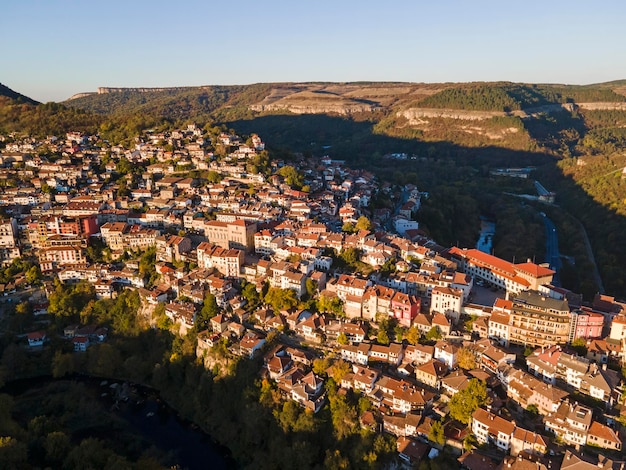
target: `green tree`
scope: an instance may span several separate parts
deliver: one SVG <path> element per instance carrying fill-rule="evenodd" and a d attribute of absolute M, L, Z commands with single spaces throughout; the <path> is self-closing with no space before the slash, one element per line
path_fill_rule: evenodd
<path fill-rule="evenodd" d="M 343 345 L 347 345 L 348 343 L 348 339 L 345 333 L 341 332 L 338 336 L 337 340 L 338 344 Z"/>
<path fill-rule="evenodd" d="M 208 328 L 210 323 L 211 318 L 216 317 L 219 313 L 219 307 L 217 303 L 215 295 L 209 292 L 205 296 L 202 309 L 200 311 L 196 316 L 195 322 L 197 326 L 197 330 L 200 331 Z"/>
<path fill-rule="evenodd" d="M 360 257 L 360 250 L 353 247 L 342 250 L 340 257 L 349 265 L 353 266 L 359 261 Z"/>
<path fill-rule="evenodd" d="M 442 338 L 442 336 L 439 330 L 436 326 L 433 326 L 426 334 L 425 336 L 427 340 L 438 340 Z"/>
<path fill-rule="evenodd" d="M 299 189 L 302 188 L 304 180 L 303 176 L 294 166 L 286 165 L 278 170 L 278 174 L 284 178 L 286 183 L 291 187 L 295 189 Z"/>
<path fill-rule="evenodd" d="M 124 156 L 122 156 L 118 162 L 116 164 L 116 171 L 121 174 L 125 175 L 132 172 L 135 168 L 135 166 Z"/>
<path fill-rule="evenodd" d="M 355 226 L 353 223 L 349 222 L 345 222 L 342 226 L 342 231 L 348 233 L 354 233 L 355 231 Z"/>
<path fill-rule="evenodd" d="M 253 307 L 257 306 L 260 302 L 260 296 L 257 290 L 256 291 L 256 286 L 252 283 L 246 282 L 242 288 L 242 297 L 247 300 L 249 307 Z"/>
<path fill-rule="evenodd" d="M 471 417 L 475 410 L 484 405 L 489 403 L 489 398 L 487 394 L 486 382 L 476 379 L 470 379 L 467 387 L 463 390 L 456 393 L 451 399 L 449 403 L 450 414 L 453 419 L 465 424 L 469 424 Z"/>
<path fill-rule="evenodd" d="M 377 340 L 378 344 L 384 345 L 388 345 L 390 344 L 390 340 L 389 335 L 386 329 L 380 328 L 377 336 Z"/>
<path fill-rule="evenodd" d="M 69 451 L 71 443 L 69 437 L 64 432 L 58 431 L 53 431 L 46 435 L 44 442 L 44 449 L 46 453 L 46 460 L 51 463 L 59 466 Z"/>
<path fill-rule="evenodd" d="M 309 298 L 313 298 L 317 292 L 318 287 L 317 282 L 309 278 L 307 278 L 305 282 L 306 291 Z"/>
<path fill-rule="evenodd" d="M 463 447 L 465 451 L 470 452 L 473 448 L 477 446 L 478 444 L 477 440 L 474 434 L 470 432 L 466 436 L 463 441 Z"/>
<path fill-rule="evenodd" d="M 572 349 L 574 349 L 578 355 L 585 357 L 587 354 L 587 343 L 585 339 L 581 338 L 577 338 L 571 343 Z"/>
<path fill-rule="evenodd" d="M 38 285 L 42 278 L 42 274 L 40 269 L 39 266 L 35 265 L 26 271 L 25 276 L 26 282 L 32 285 Z"/>
<path fill-rule="evenodd" d="M 275 311 L 288 310 L 298 305 L 298 299 L 294 290 L 288 289 L 283 289 L 270 287 L 264 299 L 264 302 L 272 306 Z"/>
<path fill-rule="evenodd" d="M 431 426 L 430 433 L 429 431 L 428 438 L 429 440 L 442 447 L 445 443 L 444 427 L 440 421 L 434 421 Z"/>
<path fill-rule="evenodd" d="M 370 220 L 365 216 L 360 216 L 356 223 L 355 228 L 358 232 L 360 230 L 365 230 L 370 231 L 374 228 Z"/>

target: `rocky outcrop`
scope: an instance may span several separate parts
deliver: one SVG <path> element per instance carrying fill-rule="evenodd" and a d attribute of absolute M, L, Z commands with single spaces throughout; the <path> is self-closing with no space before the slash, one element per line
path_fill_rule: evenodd
<path fill-rule="evenodd" d="M 372 112 L 382 108 L 378 106 L 358 103 L 348 104 L 333 104 L 327 103 L 318 105 L 312 104 L 279 103 L 270 104 L 258 104 L 249 106 L 251 110 L 260 112 L 283 111 L 289 111 L 295 114 L 323 114 L 327 113 L 332 114 L 349 115 L 357 113 Z"/>
<path fill-rule="evenodd" d="M 577 103 L 578 107 L 585 110 L 626 110 L 626 102 L 592 102 L 588 103 Z"/>
<path fill-rule="evenodd" d="M 120 92 L 136 92 L 145 93 L 150 92 L 173 91 L 181 91 L 197 89 L 204 89 L 209 87 L 198 86 L 194 87 L 159 87 L 151 88 L 147 87 L 143 88 L 111 87 L 98 87 L 97 94 L 102 94 Z"/>
<path fill-rule="evenodd" d="M 93 95 L 97 93 L 94 92 L 82 92 L 84 93 L 79 93 L 75 94 L 66 100 L 69 101 L 80 98 Z"/>
<path fill-rule="evenodd" d="M 403 111 L 398 111 L 397 116 L 406 118 L 409 122 L 409 124 L 421 122 L 422 118 L 443 118 L 474 121 L 479 120 L 485 120 L 490 119 L 496 116 L 505 116 L 507 113 L 494 111 L 471 111 L 439 108 L 410 108 Z"/>

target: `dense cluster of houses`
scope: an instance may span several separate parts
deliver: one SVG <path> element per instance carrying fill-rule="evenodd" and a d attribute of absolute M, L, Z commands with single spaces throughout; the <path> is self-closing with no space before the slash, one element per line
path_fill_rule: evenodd
<path fill-rule="evenodd" d="M 422 450 L 434 422 L 447 416 L 446 402 L 475 378 L 486 383 L 492 400 L 488 408 L 475 409 L 468 430 L 446 434 L 449 443 L 459 442 L 469 429 L 480 444 L 489 444 L 506 454 L 544 456 L 554 449 L 554 439 L 569 445 L 621 450 L 621 438 L 612 426 L 615 407 L 621 402 L 621 375 L 609 366 L 623 361 L 626 337 L 626 306 L 609 296 L 598 295 L 592 304 L 584 304 L 580 296 L 551 284 L 554 270 L 534 262 L 512 263 L 474 249 L 446 248 L 425 237 L 414 218 L 420 206 L 420 192 L 410 184 L 396 192 L 367 172 L 348 168 L 342 160 L 300 158 L 296 166 L 306 191 L 292 188 L 280 174 L 285 161 L 269 160 L 271 172 L 261 173 L 249 163 L 264 153 L 264 144 L 257 135 L 246 141 L 230 133 L 209 137 L 203 129 L 194 125 L 168 133 L 146 133 L 132 149 L 107 145 L 96 137 L 69 132 L 65 139 L 11 139 L 0 155 L 3 179 L 16 183 L 0 187 L 0 202 L 7 217 L 0 221 L 0 262 L 6 265 L 26 252 L 37 255 L 43 273 L 69 283 L 84 281 L 93 284 L 97 298 L 113 298 L 122 288 L 137 288 L 145 305 L 165 303 L 165 313 L 183 336 L 191 329 L 208 293 L 213 294 L 221 312 L 210 320 L 210 328 L 198 334 L 197 355 L 206 359 L 222 343 L 232 352 L 248 358 L 263 354 L 265 374 L 286 397 L 317 413 L 325 402 L 324 378 L 312 371 L 313 360 L 324 352 L 350 365 L 338 381 L 339 387 L 366 395 L 376 407 L 360 418 L 363 425 L 397 435 L 403 457 Z M 274 311 L 264 306 L 251 311 L 240 293 L 244 279 L 260 292 L 265 288 L 290 289 L 300 299 L 313 295 L 341 305 L 342 316 L 301 309 Z M 412 329 L 434 341 L 377 341 L 372 330 L 381 319 L 393 319 L 405 334 Z M 105 329 L 71 327 L 64 332 L 78 352 L 107 337 Z M 372 273 L 367 276 L 348 269 L 337 270 L 333 259 L 350 249 Z M 533 410 L 541 418 L 542 428 L 527 429 L 507 412 L 506 402 L 522 410 Z M 157 282 L 149 285 L 140 270 L 138 254 L 155 247 Z M 93 263 L 87 255 L 95 237 L 105 244 L 110 263 Z M 496 300 L 488 305 L 471 303 L 476 289 L 500 290 Z M 371 210 L 370 199 L 384 194 L 396 208 Z M 345 223 L 355 225 L 366 214 L 371 222 L 369 228 L 342 232 Z M 266 338 L 272 331 L 290 336 L 290 341 L 268 346 Z M 32 347 L 42 346 L 46 333 L 38 331 L 27 336 Z M 475 366 L 459 368 L 460 357 L 469 354 Z M 580 396 L 603 403 L 601 411 L 584 403 Z M 122 163 L 145 169 L 143 173 L 121 171 Z M 585 345 L 586 354 L 578 355 L 569 346 L 573 343 Z M 394 269 L 383 275 L 380 268 L 391 263 Z M 464 465 L 471 469 L 472 457 L 464 456 Z"/>

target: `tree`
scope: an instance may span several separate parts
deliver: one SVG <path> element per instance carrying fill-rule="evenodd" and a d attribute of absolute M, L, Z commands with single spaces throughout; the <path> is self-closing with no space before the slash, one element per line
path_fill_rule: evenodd
<path fill-rule="evenodd" d="M 457 354 L 458 365 L 463 369 L 467 370 L 471 370 L 476 368 L 476 362 L 475 357 L 473 353 L 470 349 L 464 347 L 459 350 Z"/>
<path fill-rule="evenodd" d="M 46 453 L 46 459 L 51 462 L 56 464 L 60 464 L 69 451 L 71 442 L 68 436 L 63 432 L 57 430 L 46 435 L 44 442 L 44 449 Z"/>
<path fill-rule="evenodd" d="M 208 328 L 211 319 L 219 314 L 219 307 L 217 304 L 215 295 L 214 295 L 209 292 L 205 295 L 202 310 L 197 314 L 196 319 L 197 330 L 200 331 Z"/>
<path fill-rule="evenodd" d="M 264 299 L 264 302 L 271 305 L 275 311 L 287 310 L 295 307 L 298 303 L 298 299 L 294 290 L 288 289 L 283 289 L 270 287 Z"/>
<path fill-rule="evenodd" d="M 329 368 L 330 364 L 328 358 L 324 357 L 325 358 L 318 358 L 313 361 L 313 365 L 312 370 L 315 374 L 319 376 L 326 375 L 327 373 L 327 369 Z"/>
<path fill-rule="evenodd" d="M 348 339 L 345 333 L 341 332 L 338 336 L 337 341 L 337 343 L 343 345 L 347 345 L 348 343 Z"/>
<path fill-rule="evenodd" d="M 380 328 L 377 337 L 377 342 L 382 345 L 389 345 L 390 341 L 389 336 L 386 330 L 382 328 Z"/>
<path fill-rule="evenodd" d="M 583 356 L 583 357 L 587 355 L 587 343 L 585 339 L 581 338 L 577 338 L 571 343 L 572 349 L 574 349 L 578 355 Z"/>
<path fill-rule="evenodd" d="M 432 442 L 441 446 L 445 445 L 445 440 L 444 427 L 440 421 L 434 421 L 431 426 L 430 431 L 428 435 L 428 439 Z"/>
<path fill-rule="evenodd" d="M 360 257 L 360 250 L 353 247 L 342 250 L 340 257 L 349 265 L 355 265 L 359 261 Z"/>
<path fill-rule="evenodd" d="M 410 344 L 414 345 L 418 344 L 421 335 L 420 332 L 416 326 L 412 326 L 408 331 L 406 335 L 406 339 Z"/>
<path fill-rule="evenodd" d="M 350 364 L 342 359 L 339 359 L 332 365 L 331 370 L 331 374 L 334 381 L 338 384 L 340 384 L 342 379 L 349 373 L 351 368 Z"/>
<path fill-rule="evenodd" d="M 426 334 L 425 336 L 427 340 L 438 340 L 442 338 L 442 336 L 439 330 L 436 326 L 433 326 Z"/>
<path fill-rule="evenodd" d="M 56 351 L 55 355 L 52 362 L 52 376 L 55 378 L 63 377 L 70 374 L 74 373 L 75 371 L 74 359 L 73 354 L 63 353 L 60 351 Z"/>
<path fill-rule="evenodd" d="M 252 283 L 246 282 L 242 289 L 242 295 L 247 301 L 249 306 L 254 307 L 259 304 L 260 300 L 260 296 L 256 289 L 256 286 Z"/>
<path fill-rule="evenodd" d="M 476 379 L 470 379 L 466 388 L 453 396 L 449 403 L 450 414 L 453 419 L 465 424 L 469 424 L 471 417 L 475 410 L 489 402 L 489 398 L 487 394 L 486 382 Z"/>
<path fill-rule="evenodd" d="M 531 404 L 526 407 L 526 411 L 532 415 L 534 416 L 538 416 L 539 412 L 537 405 L 533 404 Z"/>
<path fill-rule="evenodd" d="M 25 274 L 25 278 L 27 283 L 34 285 L 38 284 L 42 278 L 42 274 L 40 269 L 39 266 L 35 265 L 30 268 Z"/>
<path fill-rule="evenodd" d="M 306 291 L 309 298 L 313 298 L 317 292 L 318 286 L 317 282 L 309 278 L 307 278 L 305 282 Z"/>
<path fill-rule="evenodd" d="M 355 231 L 355 225 L 350 222 L 345 222 L 342 226 L 342 231 L 348 233 L 354 233 Z"/>
<path fill-rule="evenodd" d="M 332 297 L 321 295 L 317 301 L 317 307 L 318 311 L 323 312 L 328 312 L 332 313 L 337 316 L 344 316 L 343 307 L 343 302 L 337 297 Z"/>
<path fill-rule="evenodd" d="M 465 451 L 470 452 L 478 443 L 474 434 L 470 432 L 466 436 L 463 441 L 463 447 Z"/>
<path fill-rule="evenodd" d="M 401 327 L 400 325 L 396 325 L 394 328 L 395 341 L 398 342 L 402 342 L 403 338 L 405 334 L 405 328 Z"/>
<path fill-rule="evenodd" d="M 278 174 L 284 178 L 286 183 L 294 189 L 298 189 L 302 188 L 304 180 L 303 176 L 294 166 L 286 165 L 278 170 Z"/>
<path fill-rule="evenodd" d="M 373 226 L 370 220 L 365 216 L 360 216 L 356 223 L 355 228 L 357 231 L 362 230 L 372 231 Z"/>

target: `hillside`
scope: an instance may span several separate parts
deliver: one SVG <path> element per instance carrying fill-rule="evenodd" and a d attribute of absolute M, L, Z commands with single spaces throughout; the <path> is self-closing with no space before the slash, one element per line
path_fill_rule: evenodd
<path fill-rule="evenodd" d="M 0 83 L 0 99 L 5 98 L 16 101 L 22 103 L 31 104 L 35 105 L 39 103 L 38 102 L 26 96 L 19 93 Z"/>
<path fill-rule="evenodd" d="M 36 136 L 44 136 L 52 134 L 58 135 L 73 130 L 89 132 L 96 131 L 103 118 L 78 108 L 70 108 L 61 104 L 53 103 L 42 104 L 5 86 L 0 83 L 0 134 L 8 134 L 14 132 Z"/>
<path fill-rule="evenodd" d="M 97 93 L 80 94 L 65 102 L 67 106 L 95 113 L 119 116 L 141 115 L 174 123 L 219 121 L 233 122 L 275 115 L 322 115 L 339 116 L 358 121 L 368 121 L 374 124 L 374 133 L 431 142 L 446 141 L 472 147 L 496 146 L 521 150 L 533 149 L 544 144 L 543 126 L 528 122 L 548 114 L 562 113 L 570 114 L 579 110 L 626 110 L 626 96 L 620 92 L 624 86 L 623 82 L 617 81 L 613 83 L 583 86 L 519 84 L 506 82 L 451 84 L 386 83 L 372 82 L 334 83 L 271 83 L 240 86 L 215 86 L 160 88 L 99 88 Z"/>
<path fill-rule="evenodd" d="M 584 86 L 540 84 L 493 83 L 437 84 L 360 82 L 356 83 L 270 83 L 241 86 L 182 87 L 161 89 L 103 88 L 94 93 L 77 95 L 57 109 L 20 105 L 11 100 L 12 117 L 0 119 L 0 129 L 14 128 L 33 129 L 32 121 L 49 124 L 62 118 L 55 128 L 69 127 L 71 122 L 99 130 L 100 135 L 111 142 L 127 142 L 144 128 L 166 129 L 193 121 L 201 125 L 221 123 L 242 134 L 259 133 L 271 146 L 271 152 L 287 158 L 291 152 L 319 155 L 326 153 L 375 172 L 381 178 L 394 183 L 413 183 L 431 194 L 421 213 L 421 226 L 443 244 L 471 245 L 475 240 L 481 214 L 499 221 L 493 248 L 502 257 L 509 260 L 543 256 L 543 229 L 537 214 L 545 209 L 563 234 L 563 253 L 576 261 L 562 273 L 566 286 L 592 296 L 596 288 L 583 245 L 579 220 L 588 232 L 607 291 L 621 297 L 626 295 L 626 277 L 618 273 L 626 260 L 626 245 L 617 234 L 626 233 L 626 180 L 621 179 L 620 170 L 623 160 L 619 155 L 626 149 L 626 84 L 625 80 Z M 557 193 L 558 210 L 526 205 L 504 194 L 533 193 L 532 183 L 492 178 L 489 169 L 509 166 L 536 166 L 535 178 Z M 412 159 L 390 162 L 384 155 L 405 152 Z M 616 243 L 606 247 L 606 227 Z M 0 106 L 0 117 L 8 112 Z"/>

